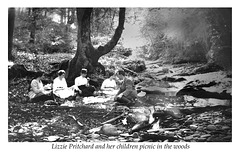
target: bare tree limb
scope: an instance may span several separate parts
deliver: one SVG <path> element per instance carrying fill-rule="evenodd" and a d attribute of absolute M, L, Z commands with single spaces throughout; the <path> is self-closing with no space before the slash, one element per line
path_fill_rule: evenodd
<path fill-rule="evenodd" d="M 125 116 L 126 112 L 123 112 L 122 114 L 116 117 L 102 123 L 100 124 L 106 124 L 114 121 L 124 116 Z"/>
<path fill-rule="evenodd" d="M 98 51 L 102 52 L 101 53 L 100 52 L 101 56 L 106 54 L 110 52 L 116 45 L 121 36 L 122 33 L 124 28 L 125 16 L 125 10 L 127 9 L 123 8 L 120 8 L 119 15 L 119 20 L 118 27 L 116 29 L 114 34 L 112 38 L 107 44 L 103 46 L 99 46 L 99 50 L 100 48 L 102 49 Z"/>

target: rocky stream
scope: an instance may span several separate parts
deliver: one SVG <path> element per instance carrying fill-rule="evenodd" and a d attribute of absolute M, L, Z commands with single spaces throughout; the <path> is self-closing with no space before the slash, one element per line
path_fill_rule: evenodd
<path fill-rule="evenodd" d="M 60 106 L 52 105 L 45 102 L 45 104 L 27 103 L 25 98 L 20 95 L 26 95 L 26 82 L 23 77 L 18 83 L 13 84 L 9 83 L 8 126 L 8 138 L 10 142 L 96 142 L 114 141 L 125 142 L 232 142 L 232 79 L 230 75 L 221 70 L 201 70 L 204 64 L 192 64 L 166 65 L 159 62 L 146 62 L 146 70 L 137 74 L 134 78 L 139 95 L 137 103 L 133 107 L 120 106 L 116 106 L 112 96 L 100 95 L 96 97 L 87 97 L 72 101 L 67 101 Z M 16 89 L 22 88 L 21 92 Z"/>

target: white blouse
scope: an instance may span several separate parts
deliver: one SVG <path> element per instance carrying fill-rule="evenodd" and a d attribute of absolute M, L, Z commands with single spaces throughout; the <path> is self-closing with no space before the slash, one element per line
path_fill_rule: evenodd
<path fill-rule="evenodd" d="M 116 86 L 116 81 L 114 80 L 110 80 L 109 78 L 105 80 L 104 80 L 102 84 L 101 89 L 104 90 L 108 88 L 112 89 L 116 89 L 117 85 Z"/>
<path fill-rule="evenodd" d="M 59 77 L 58 77 L 54 79 L 53 84 L 53 93 L 59 97 L 62 98 L 66 98 L 70 96 L 73 96 L 74 94 L 74 88 L 72 87 L 68 88 L 67 86 L 66 79 L 64 78 L 61 79 L 61 81 Z"/>
<path fill-rule="evenodd" d="M 55 90 L 66 89 L 67 88 L 67 84 L 65 78 L 62 78 L 61 81 L 59 77 L 58 77 L 54 79 L 53 84 L 53 92 L 57 91 Z"/>
<path fill-rule="evenodd" d="M 83 85 L 87 85 L 88 83 L 88 82 L 87 78 L 80 76 L 76 78 L 75 81 L 75 86 L 77 87 Z"/>

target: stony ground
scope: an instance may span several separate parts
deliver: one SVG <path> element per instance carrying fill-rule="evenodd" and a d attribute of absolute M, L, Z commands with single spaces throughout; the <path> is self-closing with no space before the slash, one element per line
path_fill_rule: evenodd
<path fill-rule="evenodd" d="M 140 102 L 136 106 L 131 108 L 130 110 L 120 106 L 112 110 L 114 104 L 109 101 L 105 102 L 84 104 L 84 100 L 74 101 L 68 101 L 66 106 L 59 106 L 31 103 L 27 103 L 27 92 L 28 82 L 26 78 L 9 81 L 8 122 L 8 134 L 9 142 L 35 141 L 37 142 L 62 141 L 79 142 L 116 141 L 127 142 L 156 141 L 160 142 L 164 141 L 185 142 L 232 142 L 232 109 L 230 105 L 226 106 L 218 105 L 214 106 L 196 107 L 182 97 L 159 95 L 147 95 L 143 98 L 140 98 Z M 127 113 L 115 120 L 106 124 L 114 132 L 108 133 L 100 128 L 104 125 L 102 123 L 118 116 L 125 112 Z M 154 123 L 149 125 L 153 121 L 152 117 L 154 113 L 162 112 L 166 111 L 156 118 Z M 84 127 L 79 126 L 79 121 Z M 148 122 L 143 122 L 147 118 Z"/>

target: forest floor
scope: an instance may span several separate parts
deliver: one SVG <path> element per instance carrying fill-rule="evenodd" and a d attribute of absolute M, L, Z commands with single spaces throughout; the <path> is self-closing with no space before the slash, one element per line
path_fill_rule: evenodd
<path fill-rule="evenodd" d="M 232 142 L 232 112 L 231 99 L 227 98 L 195 97 L 186 93 L 179 96 L 175 96 L 180 90 L 190 86 L 195 90 L 195 87 L 203 89 L 209 94 L 214 92 L 232 94 L 232 77 L 222 71 L 214 71 L 206 73 L 191 74 L 197 67 L 201 67 L 203 64 L 190 64 L 168 65 L 157 62 L 146 62 L 147 69 L 138 75 L 143 81 L 136 85 L 146 91 L 146 95 L 140 98 L 138 103 L 134 106 L 130 108 L 122 106 L 115 106 L 111 96 L 107 98 L 103 96 L 86 98 L 73 101 L 67 101 L 64 105 L 58 106 L 27 102 L 28 82 L 28 78 L 18 78 L 8 81 L 8 142 L 22 142 L 26 141 L 39 142 L 59 141 L 78 142 L 120 141 L 121 142 L 163 141 L 186 142 Z M 42 64 L 37 63 L 41 70 L 50 71 L 48 66 L 45 63 L 56 61 L 60 59 L 68 59 L 72 55 L 59 55 L 52 57 L 48 57 L 42 56 L 39 60 Z M 168 78 L 183 78 L 182 81 L 173 82 Z M 30 67 L 35 59 L 27 61 L 31 70 L 34 67 Z M 23 63 L 19 59 L 18 63 Z"/>

